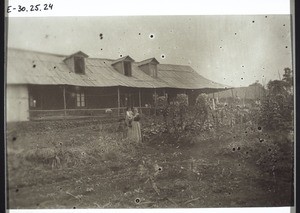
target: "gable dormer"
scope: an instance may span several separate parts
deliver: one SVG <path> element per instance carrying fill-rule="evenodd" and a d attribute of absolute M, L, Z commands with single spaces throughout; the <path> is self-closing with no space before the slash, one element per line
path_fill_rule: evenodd
<path fill-rule="evenodd" d="M 71 55 L 64 59 L 64 61 L 68 67 L 69 67 L 71 71 L 77 74 L 85 74 L 85 58 L 86 58 L 89 56 L 84 53 L 80 51 L 77 52 Z"/>
<path fill-rule="evenodd" d="M 132 62 L 134 62 L 134 61 L 130 56 L 126 56 L 124 57 L 123 57 L 114 61 L 111 65 L 120 73 L 126 76 L 132 76 Z"/>
<path fill-rule="evenodd" d="M 138 67 L 144 72 L 149 75 L 155 78 L 158 77 L 157 70 L 157 64 L 159 64 L 159 62 L 154 58 L 149 58 L 151 59 L 147 59 L 138 63 Z"/>

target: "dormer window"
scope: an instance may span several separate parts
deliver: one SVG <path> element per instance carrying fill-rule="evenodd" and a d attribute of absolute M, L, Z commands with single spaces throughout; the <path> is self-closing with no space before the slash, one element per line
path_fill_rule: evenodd
<path fill-rule="evenodd" d="M 73 54 L 67 57 L 64 61 L 71 71 L 77 74 L 85 74 L 85 58 L 86 58 L 89 56 L 84 53 L 80 51 L 78 52 Z"/>
<path fill-rule="evenodd" d="M 75 73 L 80 74 L 85 74 L 85 59 L 82 57 L 74 57 L 74 65 Z"/>
<path fill-rule="evenodd" d="M 132 76 L 132 62 L 134 62 L 134 61 L 131 57 L 127 56 L 124 57 L 114 61 L 111 65 L 120 73 L 124 75 L 129 77 Z"/>
<path fill-rule="evenodd" d="M 157 64 L 159 64 L 159 62 L 154 58 L 149 58 L 151 59 L 147 59 L 138 63 L 138 67 L 145 73 L 152 77 L 156 78 L 158 77 L 157 70 Z"/>
<path fill-rule="evenodd" d="M 126 61 L 122 62 L 124 63 L 124 75 L 127 76 L 132 76 L 132 69 L 131 62 Z"/>

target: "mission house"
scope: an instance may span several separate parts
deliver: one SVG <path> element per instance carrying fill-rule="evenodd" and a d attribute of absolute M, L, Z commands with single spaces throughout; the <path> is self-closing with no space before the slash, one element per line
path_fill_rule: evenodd
<path fill-rule="evenodd" d="M 225 86 L 207 79 L 200 75 L 189 66 L 184 65 L 162 64 L 154 58 L 150 58 L 137 62 L 129 56 L 116 59 L 90 58 L 87 54 L 80 51 L 70 55 L 61 55 L 9 48 L 7 52 L 6 93 L 6 119 L 8 122 L 15 121 L 23 121 L 45 119 L 54 119 L 64 117 L 89 116 L 104 116 L 107 109 L 115 116 L 121 116 L 127 106 L 138 107 L 142 113 L 150 112 L 156 105 L 156 97 L 164 95 L 170 100 L 178 94 L 187 94 L 189 99 L 189 104 L 194 104 L 197 96 L 201 93 L 207 93 L 216 92 L 225 89 Z"/>

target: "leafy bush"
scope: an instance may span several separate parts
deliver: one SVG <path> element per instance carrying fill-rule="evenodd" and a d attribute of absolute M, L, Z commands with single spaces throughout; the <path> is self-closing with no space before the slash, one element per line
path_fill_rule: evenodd
<path fill-rule="evenodd" d="M 262 102 L 260 112 L 260 117 L 259 121 L 263 127 L 269 130 L 293 130 L 293 110 L 294 106 L 292 89 L 293 85 L 293 81 L 292 72 L 289 68 L 285 68 L 285 72 L 283 80 L 278 80 L 270 81 L 267 86 L 268 90 L 268 93 Z"/>

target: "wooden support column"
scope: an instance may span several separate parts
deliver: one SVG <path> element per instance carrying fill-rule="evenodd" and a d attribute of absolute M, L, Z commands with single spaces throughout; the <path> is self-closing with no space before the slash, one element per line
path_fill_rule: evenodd
<path fill-rule="evenodd" d="M 65 86 L 63 86 L 63 95 L 64 109 L 64 115 L 66 116 L 67 115 L 66 106 L 66 95 Z"/>
<path fill-rule="evenodd" d="M 187 103 L 189 107 L 189 93 L 187 89 L 186 88 L 185 93 L 187 97 Z"/>
<path fill-rule="evenodd" d="M 139 87 L 139 94 L 138 92 L 139 98 L 139 104 L 140 110 L 139 110 L 142 115 L 142 111 L 141 106 L 142 106 L 141 99 L 141 90 Z"/>
<path fill-rule="evenodd" d="M 143 106 L 142 105 L 141 100 L 141 89 L 139 89 L 139 107 Z"/>
<path fill-rule="evenodd" d="M 40 102 L 40 108 L 43 109 L 43 97 L 42 92 L 39 92 Z"/>
<path fill-rule="evenodd" d="M 154 98 L 155 112 L 155 117 L 157 115 L 157 111 L 156 113 L 157 109 L 157 97 L 156 88 L 154 88 L 154 92 L 155 100 Z"/>
<path fill-rule="evenodd" d="M 117 99 L 118 103 L 118 116 L 120 116 L 120 89 L 121 88 L 117 87 L 117 91 L 118 101 Z"/>

